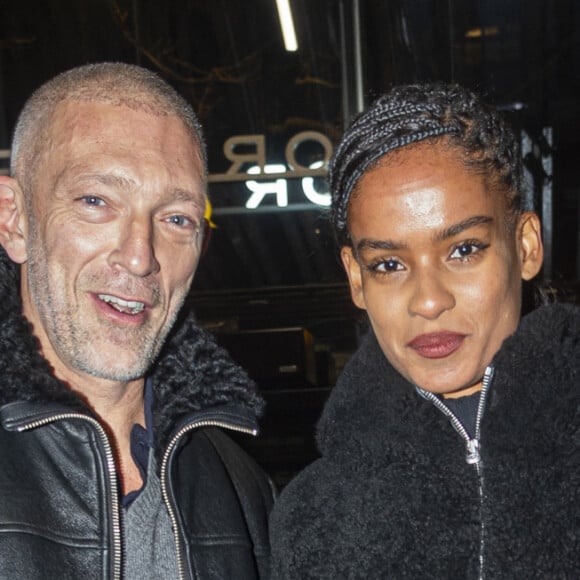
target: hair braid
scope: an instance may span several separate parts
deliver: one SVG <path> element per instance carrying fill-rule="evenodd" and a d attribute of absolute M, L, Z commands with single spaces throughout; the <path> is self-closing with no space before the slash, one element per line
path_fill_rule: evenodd
<path fill-rule="evenodd" d="M 459 86 L 439 83 L 398 86 L 375 101 L 368 110 L 356 117 L 345 133 L 336 150 L 330 165 L 330 181 L 332 196 L 331 221 L 340 245 L 348 244 L 348 207 L 351 196 L 363 174 L 376 165 L 381 158 L 390 152 L 418 142 L 430 139 L 447 138 L 451 145 L 463 150 L 462 161 L 471 168 L 484 174 L 504 187 L 508 196 L 510 210 L 520 211 L 522 202 L 522 170 L 518 144 L 514 133 L 496 110 L 486 105 L 472 92 Z"/>

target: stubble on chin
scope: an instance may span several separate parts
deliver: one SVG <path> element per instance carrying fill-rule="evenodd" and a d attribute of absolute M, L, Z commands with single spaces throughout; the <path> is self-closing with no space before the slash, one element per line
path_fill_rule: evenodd
<path fill-rule="evenodd" d="M 138 327 L 119 327 L 99 317 L 97 311 L 88 304 L 85 314 L 81 305 L 72 303 L 65 293 L 66 272 L 54 265 L 48 269 L 48 259 L 43 250 L 33 243 L 29 258 L 25 266 L 28 299 L 31 307 L 35 309 L 51 348 L 64 365 L 74 371 L 84 373 L 94 377 L 113 381 L 126 382 L 143 378 L 157 358 L 168 334 L 174 323 L 183 300 L 179 304 L 158 329 L 150 319 Z M 154 302 L 159 306 L 159 289 L 155 288 L 151 290 Z"/>

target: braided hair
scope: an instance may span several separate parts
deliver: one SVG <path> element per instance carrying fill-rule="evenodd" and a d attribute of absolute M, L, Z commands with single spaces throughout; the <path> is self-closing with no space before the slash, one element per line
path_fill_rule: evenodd
<path fill-rule="evenodd" d="M 375 101 L 368 110 L 357 116 L 345 133 L 330 162 L 330 181 L 332 200 L 330 219 L 339 245 L 349 245 L 348 220 L 349 201 L 356 192 L 357 185 L 364 173 L 376 166 L 382 157 L 403 147 L 426 140 L 444 144 L 461 152 L 461 160 L 468 167 L 491 181 L 493 185 L 506 192 L 509 216 L 519 215 L 523 208 L 523 173 L 519 147 L 515 134 L 497 110 L 484 104 L 474 93 L 460 86 L 440 83 L 400 85 Z"/>

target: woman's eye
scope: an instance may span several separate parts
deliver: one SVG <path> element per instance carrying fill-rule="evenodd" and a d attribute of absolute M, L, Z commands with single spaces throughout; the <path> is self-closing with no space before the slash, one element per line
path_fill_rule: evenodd
<path fill-rule="evenodd" d="M 462 260 L 468 258 L 473 255 L 484 249 L 489 246 L 476 242 L 465 242 L 456 246 L 450 256 L 451 259 L 457 259 Z"/>
<path fill-rule="evenodd" d="M 403 270 L 402 264 L 396 260 L 392 259 L 384 260 L 374 264 L 371 268 L 374 272 L 385 273 L 389 273 L 398 271 Z"/>

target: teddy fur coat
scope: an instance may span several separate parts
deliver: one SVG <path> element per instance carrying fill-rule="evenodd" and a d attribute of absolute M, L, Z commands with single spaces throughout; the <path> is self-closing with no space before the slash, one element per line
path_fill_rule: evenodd
<path fill-rule="evenodd" d="M 493 371 L 481 425 L 479 470 L 466 462 L 466 445 L 446 416 L 394 370 L 383 355 L 374 336 L 370 334 L 345 369 L 324 410 L 316 435 L 322 457 L 297 476 L 282 493 L 270 521 L 274 579 L 494 579 L 580 579 L 580 308 L 560 305 L 540 308 L 524 318 L 516 334 L 507 339 L 492 363 Z"/>

